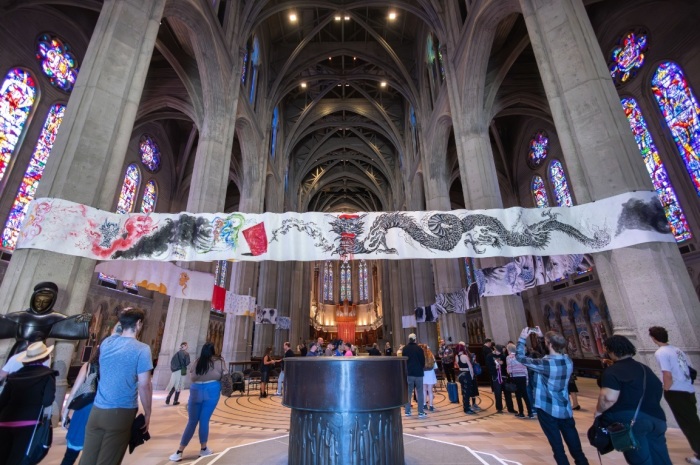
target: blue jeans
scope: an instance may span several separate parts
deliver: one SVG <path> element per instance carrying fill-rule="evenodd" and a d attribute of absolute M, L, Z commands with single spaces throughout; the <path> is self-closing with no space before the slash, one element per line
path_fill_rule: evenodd
<path fill-rule="evenodd" d="M 550 415 L 543 410 L 538 408 L 537 413 L 540 425 L 552 448 L 555 461 L 557 465 L 567 465 L 570 463 L 565 452 L 563 442 L 566 442 L 569 451 L 576 465 L 588 465 L 588 461 L 583 452 L 579 436 L 573 418 L 562 419 L 556 418 Z"/>
<path fill-rule="evenodd" d="M 405 406 L 405 413 L 407 414 L 411 412 L 411 403 L 413 391 L 415 388 L 417 391 L 417 395 L 418 409 L 419 413 L 424 413 L 424 398 L 423 381 L 423 377 L 407 376 L 408 390 L 408 402 Z"/>
<path fill-rule="evenodd" d="M 279 375 L 277 385 L 277 389 L 276 394 L 280 396 L 283 392 L 283 388 L 285 376 L 285 372 L 281 371 Z"/>
<path fill-rule="evenodd" d="M 219 381 L 202 384 L 193 383 L 190 388 L 190 395 L 188 403 L 188 422 L 182 436 L 180 443 L 182 446 L 186 446 L 192 438 L 198 423 L 199 425 L 199 439 L 201 444 L 208 442 L 209 426 L 209 421 L 219 401 L 221 389 L 221 385 Z"/>
<path fill-rule="evenodd" d="M 665 435 L 667 425 L 665 421 L 639 411 L 637 419 L 633 427 L 633 433 L 638 443 L 638 447 L 636 449 L 624 452 L 623 454 L 627 463 L 634 465 L 672 465 L 667 446 Z M 618 412 L 603 415 L 603 424 L 606 425 L 612 422 L 616 422 L 629 423 L 634 414 L 633 410 L 625 412 Z"/>

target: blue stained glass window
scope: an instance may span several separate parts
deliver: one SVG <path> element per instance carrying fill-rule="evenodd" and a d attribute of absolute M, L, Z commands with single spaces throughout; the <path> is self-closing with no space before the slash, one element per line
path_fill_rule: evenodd
<path fill-rule="evenodd" d="M 33 77 L 27 72 L 19 68 L 14 68 L 7 73 L 0 89 L 0 180 L 2 180 L 13 155 L 15 148 L 34 103 L 36 95 L 36 85 Z"/>
<path fill-rule="evenodd" d="M 659 66 L 652 79 L 652 91 L 668 126 L 696 191 L 700 196 L 700 123 L 699 119 L 700 107 L 692 90 L 686 80 L 683 72 L 677 64 L 672 62 L 666 62 Z"/>
<path fill-rule="evenodd" d="M 361 301 L 368 301 L 368 282 L 367 265 L 365 260 L 361 260 L 359 266 L 359 292 Z"/>
<path fill-rule="evenodd" d="M 151 136 L 145 134 L 140 138 L 139 149 L 141 160 L 145 167 L 151 172 L 155 172 L 160 168 L 161 156 L 159 148 L 156 142 L 152 138 Z"/>
<path fill-rule="evenodd" d="M 326 261 L 324 265 L 323 278 L 323 300 L 326 302 L 333 302 L 333 265 L 331 261 Z"/>
<path fill-rule="evenodd" d="M 426 62 L 431 66 L 435 61 L 436 56 L 435 52 L 435 48 L 432 34 L 428 33 L 426 41 Z"/>
<path fill-rule="evenodd" d="M 46 119 L 36 145 L 31 159 L 27 167 L 6 223 L 2 236 L 2 246 L 7 249 L 14 250 L 19 233 L 21 225 L 26 215 L 27 206 L 34 198 L 50 154 L 65 111 L 65 105 L 59 104 L 52 106 Z"/>
<path fill-rule="evenodd" d="M 643 65 L 645 58 L 644 52 L 647 50 L 647 35 L 643 32 L 629 32 L 620 38 L 618 46 L 611 53 L 610 73 L 616 85 L 622 84 L 631 78 L 635 76 L 637 70 Z"/>
<path fill-rule="evenodd" d="M 352 299 L 352 295 L 351 291 L 352 289 L 351 266 L 349 262 L 342 263 L 340 273 L 341 273 L 340 280 L 340 300 L 341 302 L 346 300 L 351 301 Z"/>
<path fill-rule="evenodd" d="M 258 71 L 260 62 L 260 48 L 259 41 L 257 37 L 255 37 L 253 43 L 253 48 L 250 59 L 251 76 L 251 81 L 249 97 L 249 101 L 252 105 L 255 101 Z"/>
<path fill-rule="evenodd" d="M 275 106 L 273 113 L 271 135 L 271 147 L 270 156 L 273 161 L 275 157 L 276 146 L 278 127 L 279 129 L 279 108 Z"/>
<path fill-rule="evenodd" d="M 245 85 L 246 79 L 246 73 L 248 58 L 248 53 L 246 50 L 245 56 L 244 54 L 243 60 L 241 76 L 241 83 Z"/>
<path fill-rule="evenodd" d="M 119 198 L 116 212 L 122 214 L 128 213 L 132 212 L 136 199 L 137 192 L 140 181 L 140 174 L 138 168 L 135 164 L 132 164 L 127 167 Z"/>
<path fill-rule="evenodd" d="M 531 168 L 538 168 L 544 161 L 548 154 L 548 149 L 549 139 L 544 131 L 539 131 L 531 138 L 528 155 L 528 162 Z"/>
<path fill-rule="evenodd" d="M 544 182 L 544 180 L 538 174 L 532 178 L 531 190 L 534 198 L 535 204 L 537 208 L 545 208 L 549 206 L 548 196 Z"/>
<path fill-rule="evenodd" d="M 569 190 L 567 181 L 562 164 L 559 160 L 553 160 L 549 167 L 550 174 L 550 178 L 556 202 L 558 206 L 573 206 L 573 201 Z"/>
<path fill-rule="evenodd" d="M 692 238 L 691 231 L 668 175 L 640 109 L 635 99 L 631 98 L 622 98 L 621 102 L 646 167 L 670 225 L 677 241 L 683 241 Z"/>
<path fill-rule="evenodd" d="M 45 75 L 50 78 L 51 85 L 70 93 L 76 81 L 78 73 L 77 61 L 70 51 L 71 47 L 67 44 L 56 37 L 52 37 L 47 34 L 43 34 L 39 39 L 37 49 L 36 57 L 41 63 L 42 69 Z"/>
<path fill-rule="evenodd" d="M 155 180 L 150 180 L 146 185 L 144 189 L 141 208 L 141 212 L 146 213 L 154 212 L 157 199 L 157 186 Z"/>

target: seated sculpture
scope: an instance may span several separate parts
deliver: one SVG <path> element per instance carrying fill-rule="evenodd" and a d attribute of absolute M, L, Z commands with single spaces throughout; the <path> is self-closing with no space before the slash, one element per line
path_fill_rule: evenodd
<path fill-rule="evenodd" d="M 0 316 L 0 339 L 14 338 L 16 342 L 13 346 L 9 356 L 24 351 L 30 344 L 40 341 L 44 342 L 49 338 L 72 340 L 80 340 L 89 338 L 89 324 L 92 318 L 91 314 L 81 314 L 68 317 L 60 313 L 52 311 L 58 296 L 58 286 L 52 282 L 41 282 L 35 286 L 30 301 L 30 308 L 23 311 L 10 313 Z"/>

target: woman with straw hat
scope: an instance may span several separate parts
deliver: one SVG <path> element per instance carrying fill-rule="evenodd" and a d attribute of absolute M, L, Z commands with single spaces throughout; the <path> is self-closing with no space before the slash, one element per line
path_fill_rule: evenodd
<path fill-rule="evenodd" d="M 25 365 L 20 370 L 8 376 L 5 388 L 0 396 L 0 465 L 20 464 L 30 442 L 42 408 L 51 406 L 54 400 L 56 384 L 55 378 L 56 372 L 43 365 L 53 351 L 54 346 L 48 347 L 42 342 L 37 342 L 30 345 L 24 354 L 18 359 Z"/>

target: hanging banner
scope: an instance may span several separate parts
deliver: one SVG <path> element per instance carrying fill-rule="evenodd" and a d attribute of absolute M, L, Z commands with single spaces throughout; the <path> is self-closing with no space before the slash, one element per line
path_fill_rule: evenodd
<path fill-rule="evenodd" d="M 430 259 L 464 257 L 582 254 L 614 249 L 649 242 L 675 242 L 655 192 L 645 191 L 622 194 L 580 206 L 526 209 L 518 207 L 506 209 L 438 212 L 379 212 L 348 214 L 309 213 L 255 214 L 231 213 L 197 214 L 134 213 L 125 215 L 107 212 L 61 199 L 36 199 L 29 206 L 17 245 L 18 249 L 33 248 L 99 260 L 205 261 L 234 259 L 241 261 L 309 261 L 333 259 Z"/>
<path fill-rule="evenodd" d="M 534 256 L 530 255 L 518 257 L 506 264 L 501 266 L 479 269 L 475 269 L 475 279 L 478 286 L 479 296 L 487 296 L 514 295 L 536 286 L 565 279 L 569 276 L 589 272 L 593 266 L 593 260 L 590 254 L 570 254 L 568 255 L 542 256 Z"/>
<path fill-rule="evenodd" d="M 111 261 L 101 263 L 96 266 L 95 271 L 100 272 L 120 280 L 130 281 L 141 287 L 177 298 L 184 299 L 208 301 L 212 300 L 212 289 L 214 285 L 214 274 L 183 269 L 169 262 L 139 261 Z"/>
<path fill-rule="evenodd" d="M 240 295 L 236 294 L 232 291 L 227 291 L 225 297 L 224 312 L 230 314 L 240 316 L 253 316 L 256 308 L 256 298 L 248 295 Z"/>

